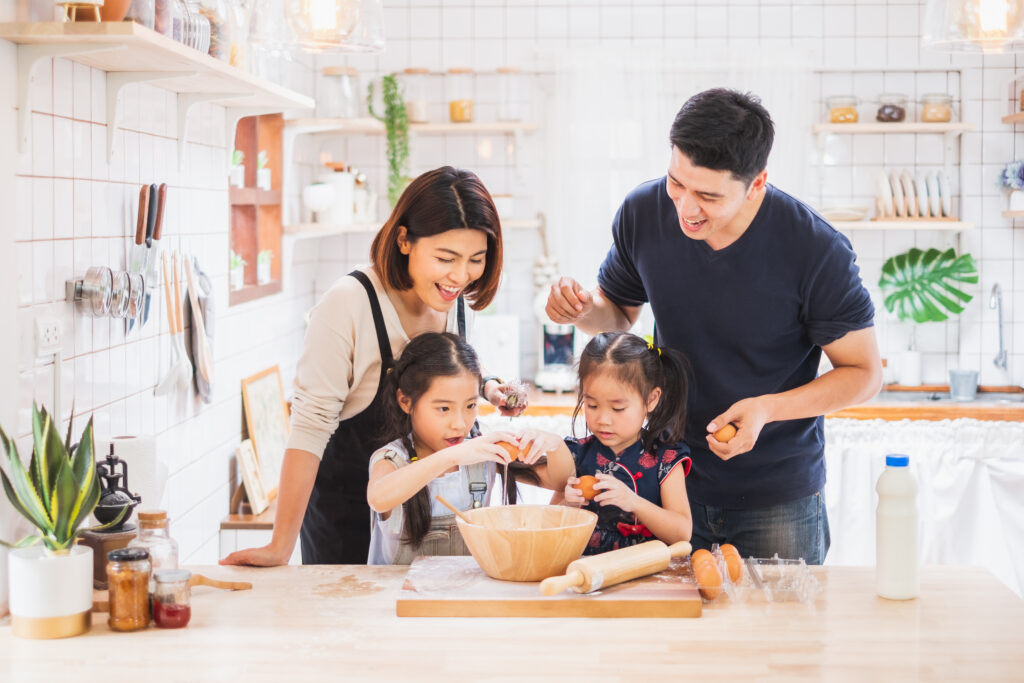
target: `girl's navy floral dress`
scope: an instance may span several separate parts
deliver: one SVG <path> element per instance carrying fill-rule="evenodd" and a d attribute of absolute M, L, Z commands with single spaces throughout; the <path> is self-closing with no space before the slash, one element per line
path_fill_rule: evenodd
<path fill-rule="evenodd" d="M 676 466 L 682 465 L 684 477 L 688 475 L 691 465 L 688 447 L 683 443 L 657 446 L 655 454 L 645 452 L 640 439 L 617 455 L 592 435 L 582 439 L 566 438 L 565 442 L 574 458 L 577 477 L 601 473 L 610 474 L 632 488 L 641 497 L 661 507 L 660 485 Z M 652 533 L 636 519 L 635 514 L 612 505 L 603 506 L 590 500 L 584 508 L 596 513 L 599 519 L 584 554 L 591 555 L 634 545 L 653 539 Z"/>

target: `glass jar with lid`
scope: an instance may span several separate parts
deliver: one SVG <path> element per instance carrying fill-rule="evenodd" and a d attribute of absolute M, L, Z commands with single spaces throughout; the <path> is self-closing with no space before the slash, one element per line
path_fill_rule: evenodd
<path fill-rule="evenodd" d="M 329 66 L 323 68 L 317 93 L 317 116 L 323 118 L 355 118 L 359 116 L 360 93 L 359 78 L 358 72 L 355 68 L 346 66 Z"/>
<path fill-rule="evenodd" d="M 230 62 L 231 56 L 231 24 L 229 20 L 229 9 L 225 0 L 201 0 L 199 12 L 207 19 L 209 26 L 209 40 L 208 55 L 221 60 Z"/>
<path fill-rule="evenodd" d="M 905 94 L 895 93 L 884 93 L 879 95 L 879 107 L 876 113 L 876 120 L 880 122 L 901 122 L 905 120 L 906 116 L 906 104 L 908 99 Z"/>
<path fill-rule="evenodd" d="M 155 19 L 156 5 L 155 0 L 132 0 L 124 19 L 133 21 L 151 29 L 155 29 Z"/>
<path fill-rule="evenodd" d="M 110 551 L 107 555 L 106 571 L 109 594 L 109 609 L 108 626 L 114 631 L 131 631 L 145 628 L 150 622 L 149 588 L 151 571 L 150 555 L 145 549 L 128 547 Z"/>
<path fill-rule="evenodd" d="M 169 535 L 167 513 L 162 510 L 143 510 L 138 512 L 138 535 L 128 544 L 128 548 L 141 548 L 147 550 L 150 556 L 153 570 L 162 569 L 176 569 L 178 565 L 178 545 Z"/>
<path fill-rule="evenodd" d="M 472 122 L 473 116 L 472 82 L 473 74 L 472 68 L 450 68 L 448 72 L 447 87 L 450 121 L 454 123 L 465 123 Z"/>
<path fill-rule="evenodd" d="M 921 122 L 936 123 L 948 122 L 952 120 L 952 98 L 949 94 L 941 93 L 930 93 L 922 96 Z"/>
<path fill-rule="evenodd" d="M 153 620 L 155 625 L 160 628 L 182 628 L 189 623 L 191 614 L 190 601 L 190 586 L 191 572 L 183 569 L 163 569 L 153 572 L 155 585 L 153 596 Z"/>
<path fill-rule="evenodd" d="M 507 66 L 498 68 L 499 93 L 497 119 L 503 121 L 520 121 L 523 117 L 523 76 L 520 67 Z"/>
<path fill-rule="evenodd" d="M 402 79 L 405 89 L 405 103 L 407 116 L 410 123 L 429 123 L 429 91 L 428 86 L 429 70 L 424 68 L 406 68 Z"/>
<path fill-rule="evenodd" d="M 826 98 L 825 103 L 830 123 L 856 123 L 859 119 L 857 108 L 859 102 L 856 96 L 850 95 L 834 95 Z"/>

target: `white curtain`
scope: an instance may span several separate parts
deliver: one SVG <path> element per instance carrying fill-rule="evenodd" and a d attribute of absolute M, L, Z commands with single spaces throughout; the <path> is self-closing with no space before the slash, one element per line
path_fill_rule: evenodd
<path fill-rule="evenodd" d="M 768 167 L 768 180 L 793 195 L 802 195 L 813 111 L 807 94 L 810 86 L 809 62 L 796 51 L 774 50 L 769 53 L 714 51 L 695 61 L 692 55 L 670 51 L 587 49 L 575 48 L 551 54 L 554 72 L 544 128 L 547 136 L 543 166 L 546 194 L 542 201 L 549 215 L 549 237 L 553 255 L 559 259 L 562 273 L 573 276 L 588 286 L 595 284 L 597 270 L 611 242 L 610 226 L 616 210 L 626 194 L 638 184 L 665 175 L 670 157 L 669 131 L 676 113 L 690 96 L 711 87 L 728 87 L 758 95 L 772 116 L 777 134 Z"/>

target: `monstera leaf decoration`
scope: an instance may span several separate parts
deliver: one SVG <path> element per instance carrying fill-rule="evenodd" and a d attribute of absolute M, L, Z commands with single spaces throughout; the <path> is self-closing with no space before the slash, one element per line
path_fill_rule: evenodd
<path fill-rule="evenodd" d="M 943 251 L 932 248 L 925 251 L 912 247 L 908 252 L 890 258 L 883 266 L 879 285 L 884 296 L 884 305 L 889 312 L 895 314 L 900 321 L 929 322 L 939 322 L 947 320 L 950 314 L 959 314 L 964 310 L 963 306 L 974 297 L 957 287 L 961 284 L 974 284 L 978 282 L 976 263 L 970 253 L 957 256 L 953 248 Z"/>

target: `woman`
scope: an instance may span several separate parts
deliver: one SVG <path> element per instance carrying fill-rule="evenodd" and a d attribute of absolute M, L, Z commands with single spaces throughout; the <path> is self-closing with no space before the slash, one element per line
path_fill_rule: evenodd
<path fill-rule="evenodd" d="M 496 295 L 502 267 L 502 242 L 499 218 L 489 193 L 473 173 L 446 166 L 418 176 L 404 192 L 371 245 L 371 267 L 359 269 L 336 282 L 311 312 L 303 353 L 297 365 L 290 436 L 282 467 L 273 537 L 267 546 L 236 551 L 220 563 L 272 566 L 288 563 L 301 528 L 303 564 L 364 564 L 367 560 L 371 519 L 366 499 L 369 456 L 384 444 L 380 433 L 384 375 L 410 339 L 423 332 L 452 332 L 466 337 L 467 305 L 474 310 L 484 309 Z M 504 408 L 507 388 L 496 378 L 486 377 L 480 392 L 505 414 L 520 414 L 526 407 L 517 405 L 515 412 Z"/>

